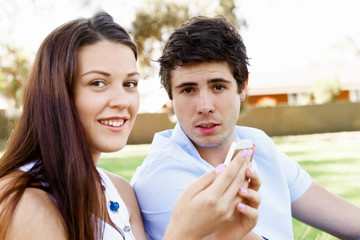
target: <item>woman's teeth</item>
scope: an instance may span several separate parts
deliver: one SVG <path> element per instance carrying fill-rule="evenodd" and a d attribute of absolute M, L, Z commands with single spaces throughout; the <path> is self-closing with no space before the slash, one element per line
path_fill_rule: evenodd
<path fill-rule="evenodd" d="M 102 124 L 111 126 L 115 127 L 119 127 L 119 126 L 123 125 L 124 121 L 124 119 L 120 119 L 118 120 L 100 120 L 99 122 Z"/>

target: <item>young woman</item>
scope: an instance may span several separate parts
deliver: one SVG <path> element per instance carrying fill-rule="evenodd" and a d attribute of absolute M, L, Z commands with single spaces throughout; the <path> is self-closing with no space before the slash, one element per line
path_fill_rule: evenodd
<path fill-rule="evenodd" d="M 0 239 L 146 239 L 141 216 L 134 191 L 126 180 L 96 167 L 98 161 L 102 152 L 114 152 L 123 148 L 134 124 L 139 105 L 139 94 L 137 88 L 139 77 L 136 65 L 137 50 L 128 33 L 105 12 L 101 12 L 88 19 L 78 19 L 67 23 L 54 30 L 43 42 L 38 52 L 30 74 L 24 86 L 23 111 L 5 152 L 0 161 Z M 201 239 L 221 229 L 241 214 L 242 223 L 238 230 L 239 236 L 243 236 L 255 226 L 257 218 L 257 210 L 260 200 L 257 191 L 261 183 L 257 175 L 247 167 L 251 154 L 251 150 L 238 155 L 227 168 L 222 165 L 205 175 L 187 189 L 178 201 L 164 239 Z M 238 191 L 248 176 L 253 182 L 247 191 Z"/>

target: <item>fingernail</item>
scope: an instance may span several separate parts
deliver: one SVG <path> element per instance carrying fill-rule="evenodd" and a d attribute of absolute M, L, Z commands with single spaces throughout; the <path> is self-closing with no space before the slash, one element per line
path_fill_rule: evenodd
<path fill-rule="evenodd" d="M 244 158 L 246 157 L 248 153 L 247 154 L 248 150 L 246 149 L 244 149 L 241 153 L 241 157 Z"/>
<path fill-rule="evenodd" d="M 240 189 L 241 193 L 246 194 L 247 194 L 247 189 L 242 187 Z"/>
<path fill-rule="evenodd" d="M 254 171 L 252 167 L 249 167 L 249 171 L 251 175 L 254 175 Z"/>
<path fill-rule="evenodd" d="M 215 169 L 216 174 L 220 174 L 226 167 L 226 165 L 224 164 L 219 164 Z"/>
<path fill-rule="evenodd" d="M 238 203 L 237 206 L 240 210 L 243 210 L 245 207 L 245 205 L 241 203 Z"/>
<path fill-rule="evenodd" d="M 251 157 L 253 153 L 253 150 L 252 149 L 248 149 L 247 156 L 248 158 L 252 158 Z"/>

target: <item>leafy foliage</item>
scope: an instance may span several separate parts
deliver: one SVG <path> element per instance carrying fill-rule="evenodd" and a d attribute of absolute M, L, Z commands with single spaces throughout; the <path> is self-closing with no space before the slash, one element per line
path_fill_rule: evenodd
<path fill-rule="evenodd" d="M 328 79 L 323 79 L 316 81 L 313 87 L 313 93 L 314 99 L 316 104 L 321 104 L 329 102 L 334 101 L 337 95 L 338 96 L 339 95 L 341 91 L 339 79 L 337 78 L 332 78 Z"/>
<path fill-rule="evenodd" d="M 17 48 L 6 45 L 1 45 L 0 66 L 0 92 L 7 97 L 15 102 L 13 107 L 19 108 L 21 104 L 21 87 L 30 66 L 29 60 L 25 57 L 21 48 Z"/>
<path fill-rule="evenodd" d="M 246 22 L 243 18 L 238 18 L 235 13 L 236 7 L 235 0 L 228 0 L 206 1 L 192 0 L 178 2 L 162 0 L 144 1 L 142 8 L 137 11 L 135 19 L 132 24 L 134 31 L 134 39 L 138 46 L 139 50 L 139 55 L 140 69 L 145 77 L 150 75 L 145 73 L 152 69 L 152 60 L 156 59 L 164 45 L 167 38 L 173 29 L 177 27 L 190 18 L 197 15 L 211 16 L 222 15 L 239 28 L 242 26 L 246 26 Z"/>

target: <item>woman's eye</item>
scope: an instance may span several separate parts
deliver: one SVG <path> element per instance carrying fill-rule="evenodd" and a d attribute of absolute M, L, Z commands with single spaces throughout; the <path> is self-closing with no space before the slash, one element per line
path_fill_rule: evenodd
<path fill-rule="evenodd" d="M 138 84 L 139 83 L 135 81 L 132 81 L 124 83 L 124 86 L 128 88 L 136 88 Z"/>
<path fill-rule="evenodd" d="M 100 87 L 104 87 L 105 86 L 105 82 L 101 80 L 94 80 L 96 81 L 92 81 L 90 84 L 91 86 Z"/>

